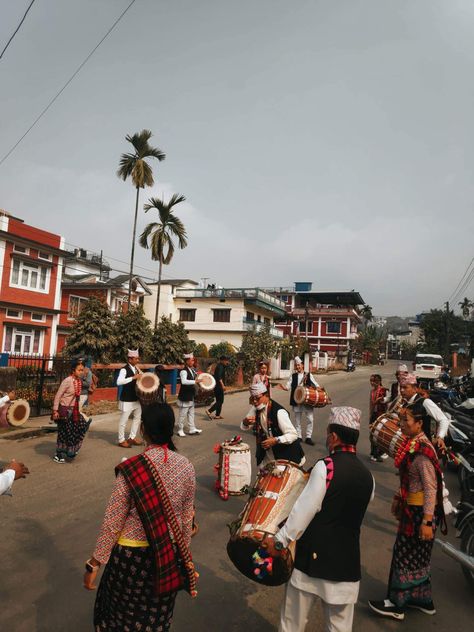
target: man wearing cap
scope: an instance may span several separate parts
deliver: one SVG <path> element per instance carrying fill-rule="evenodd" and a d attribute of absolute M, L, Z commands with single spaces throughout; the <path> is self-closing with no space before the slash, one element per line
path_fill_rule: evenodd
<path fill-rule="evenodd" d="M 406 364 L 399 364 L 395 373 L 396 381 L 392 383 L 390 390 L 383 402 L 383 403 L 388 404 L 388 412 L 392 412 L 396 410 L 400 407 L 402 399 L 400 388 L 402 381 L 405 379 L 409 372 Z"/>
<path fill-rule="evenodd" d="M 185 366 L 180 372 L 180 380 L 181 384 L 177 402 L 179 410 L 178 423 L 178 436 L 185 437 L 184 426 L 187 420 L 189 435 L 199 435 L 203 430 L 196 428 L 194 420 L 195 407 L 194 402 L 196 386 L 199 382 L 199 377 L 194 367 L 194 355 L 190 353 L 184 355 Z"/>
<path fill-rule="evenodd" d="M 333 632 L 351 632 L 355 605 L 357 601 L 361 574 L 360 559 L 360 529 L 369 501 L 373 498 L 375 484 L 372 475 L 356 455 L 356 446 L 359 435 L 361 411 L 351 407 L 335 407 L 331 409 L 326 440 L 329 456 L 318 461 L 312 470 L 308 483 L 293 507 L 285 524 L 276 534 L 274 538 L 266 538 L 265 543 L 271 556 L 278 556 L 280 550 L 296 540 L 295 567 L 286 588 L 281 613 L 279 632 L 304 632 L 313 602 L 316 596 L 321 599 L 325 620 L 325 630 Z"/>
<path fill-rule="evenodd" d="M 241 430 L 247 430 L 254 425 L 257 445 L 256 454 L 257 466 L 263 466 L 276 459 L 285 459 L 301 465 L 305 462 L 304 453 L 299 442 L 296 430 L 291 422 L 288 412 L 279 404 L 270 398 L 266 386 L 260 382 L 251 385 L 249 389 L 251 402 L 253 407 L 241 424 Z"/>
<path fill-rule="evenodd" d="M 120 369 L 119 375 L 117 381 L 117 386 L 122 386 L 119 402 L 119 409 L 121 412 L 118 431 L 118 446 L 124 448 L 130 448 L 134 445 L 137 446 L 142 445 L 142 442 L 136 438 L 141 422 L 141 406 L 136 393 L 135 386 L 136 381 L 140 379 L 141 373 L 138 367 L 139 357 L 139 350 L 128 350 L 127 355 L 127 364 Z M 126 423 L 132 413 L 132 423 L 128 441 L 125 438 Z"/>
<path fill-rule="evenodd" d="M 430 398 L 426 398 L 419 394 L 417 384 L 417 379 L 414 373 L 408 373 L 401 382 L 400 388 L 403 405 L 414 410 L 419 410 L 423 420 L 423 431 L 436 447 L 444 448 L 444 439 L 448 431 L 450 421 L 439 407 Z M 431 430 L 431 419 L 436 423 L 436 429 L 434 433 Z"/>
<path fill-rule="evenodd" d="M 302 440 L 302 430 L 301 425 L 303 414 L 306 419 L 306 432 L 305 443 L 311 445 L 315 445 L 312 436 L 314 420 L 314 408 L 311 406 L 297 404 L 294 398 L 296 388 L 301 385 L 308 387 L 318 388 L 319 384 L 315 380 L 310 372 L 305 373 L 303 361 L 297 356 L 294 360 L 294 364 L 296 370 L 289 379 L 285 385 L 280 384 L 279 388 L 290 392 L 290 404 L 294 412 L 295 424 L 299 440 Z"/>

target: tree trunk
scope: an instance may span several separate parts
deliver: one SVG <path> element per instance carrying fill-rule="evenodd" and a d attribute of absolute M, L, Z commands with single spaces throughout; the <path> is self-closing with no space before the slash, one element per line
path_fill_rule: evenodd
<path fill-rule="evenodd" d="M 139 197 L 139 187 L 136 187 L 136 202 L 134 219 L 132 241 L 131 253 L 130 266 L 129 278 L 128 291 L 128 300 L 127 298 L 128 311 L 130 311 L 131 297 L 132 283 L 133 273 L 134 257 L 135 249 L 136 231 L 138 211 Z"/>
<path fill-rule="evenodd" d="M 154 326 L 155 330 L 156 330 L 158 323 L 159 312 L 160 296 L 161 289 L 162 267 L 162 255 L 160 252 L 159 270 L 159 274 L 157 292 L 157 296 L 155 314 L 155 319 Z"/>

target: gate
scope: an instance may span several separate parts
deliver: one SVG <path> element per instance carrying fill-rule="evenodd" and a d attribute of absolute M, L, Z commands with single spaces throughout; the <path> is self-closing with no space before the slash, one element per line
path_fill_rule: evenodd
<path fill-rule="evenodd" d="M 58 356 L 19 355 L 13 354 L 8 356 L 8 366 L 17 368 L 16 391 L 16 396 L 29 402 L 31 409 L 31 416 L 47 415 L 51 413 L 55 394 L 62 380 L 70 374 L 70 359 Z"/>

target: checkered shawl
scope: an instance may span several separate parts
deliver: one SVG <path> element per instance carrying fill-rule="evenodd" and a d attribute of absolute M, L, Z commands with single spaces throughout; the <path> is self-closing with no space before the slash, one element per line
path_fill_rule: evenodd
<path fill-rule="evenodd" d="M 126 460 L 115 468 L 116 474 L 121 472 L 130 488 L 139 515 L 149 542 L 153 549 L 155 555 L 156 571 L 156 592 L 159 596 L 177 591 L 184 587 L 184 580 L 179 567 L 179 561 L 172 544 L 162 499 L 156 484 L 148 461 L 142 453 Z"/>

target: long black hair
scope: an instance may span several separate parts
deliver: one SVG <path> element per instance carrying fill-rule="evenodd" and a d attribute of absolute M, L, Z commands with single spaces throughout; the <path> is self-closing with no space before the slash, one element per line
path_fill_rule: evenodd
<path fill-rule="evenodd" d="M 174 411 L 170 405 L 165 403 L 154 403 L 146 406 L 142 410 L 142 419 L 143 429 L 150 441 L 154 444 L 162 445 L 167 444 L 170 450 L 177 451 L 172 439 L 175 421 Z"/>

